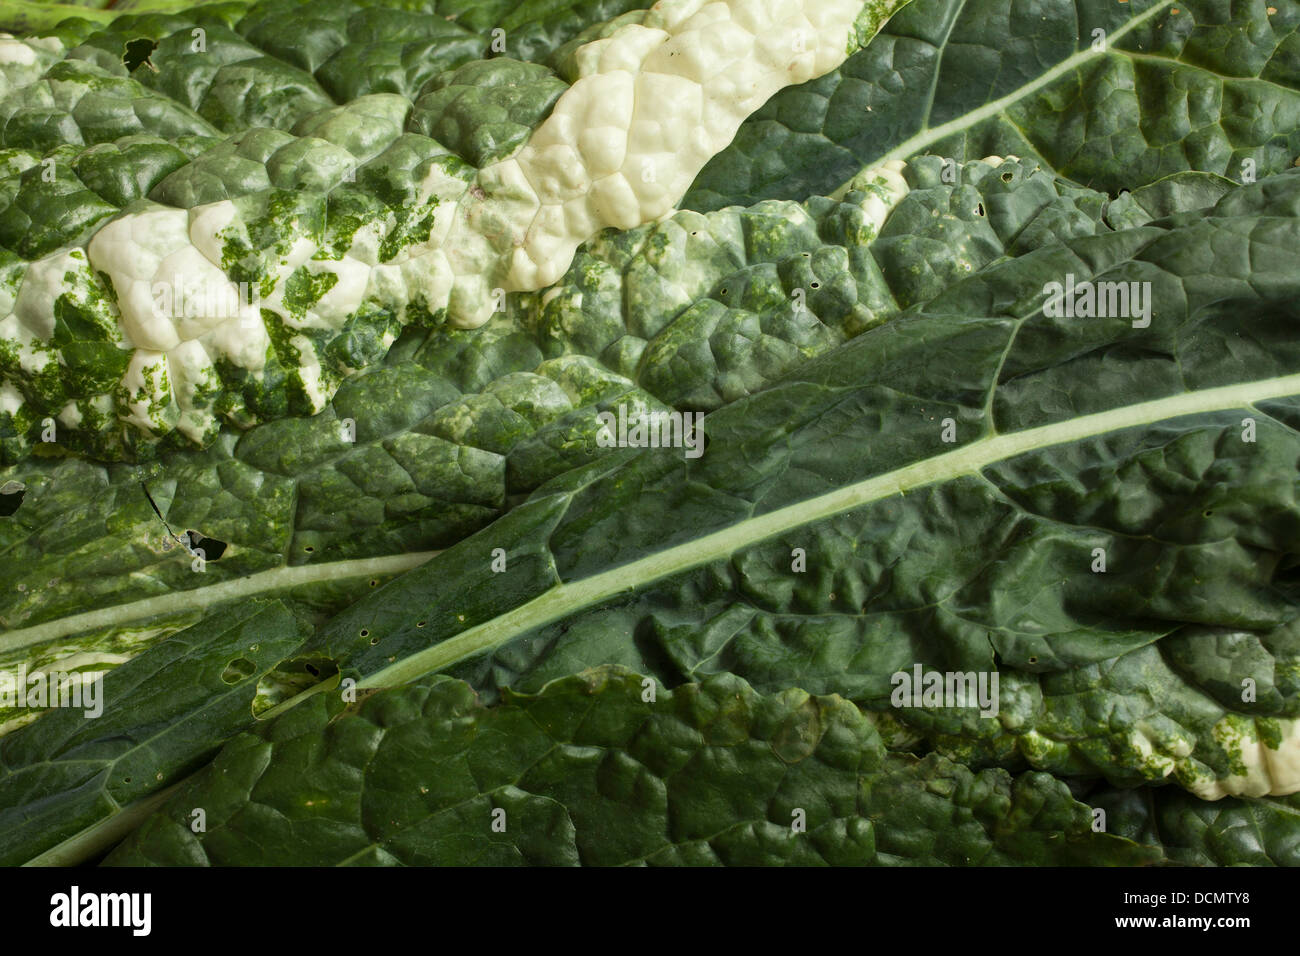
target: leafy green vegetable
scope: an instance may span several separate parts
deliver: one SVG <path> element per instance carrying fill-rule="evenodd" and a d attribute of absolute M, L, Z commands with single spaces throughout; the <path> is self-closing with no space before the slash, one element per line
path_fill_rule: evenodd
<path fill-rule="evenodd" d="M 1300 153 L 1300 87 L 1297 83 L 1294 38 L 1300 10 L 1294 3 L 1229 3 L 1222 0 L 1149 0 L 1010 3 L 1006 0 L 915 0 L 892 18 L 876 40 L 823 78 L 777 94 L 742 127 L 733 143 L 707 166 L 683 202 L 688 208 L 709 209 L 732 203 L 833 193 L 862 166 L 929 153 L 965 160 L 1008 153 L 1028 158 L 1070 180 L 1115 194 L 1187 169 L 1215 173 L 1241 182 L 1288 169 Z"/>
<path fill-rule="evenodd" d="M 1295 770 L 1254 767 L 1238 732 L 1276 743 L 1296 716 L 1290 631 L 1297 609 L 1290 579 L 1296 526 L 1293 345 L 1289 253 L 1299 222 L 1277 216 L 1300 200 L 1300 174 L 1234 192 L 1190 227 L 1149 226 L 1061 243 L 995 265 L 705 420 L 709 449 L 697 462 L 648 452 L 617 466 L 600 463 L 555 479 L 501 520 L 339 615 L 309 642 L 308 648 L 379 686 L 447 666 L 486 690 L 499 684 L 529 690 L 578 666 L 613 661 L 673 683 L 725 669 L 765 690 L 792 686 L 843 696 L 909 724 L 933 746 L 973 760 L 1023 763 L 1064 774 L 1101 774 L 1126 785 L 1171 776 L 1197 789 L 1288 786 Z M 1005 702 L 998 720 L 890 709 L 890 676 L 919 662 L 928 671 L 1001 671 Z M 1082 282 L 1150 275 L 1164 308 L 1147 329 L 1125 318 L 1080 323 L 1043 314 L 1043 280 L 1073 270 Z M 1211 680 L 1221 634 L 1252 631 L 1283 684 L 1272 694 L 1258 668 L 1259 700 L 1243 707 L 1238 680 Z M 486 576 L 495 548 L 508 555 L 510 574 Z M 1253 269 L 1249 288 L 1230 273 L 1248 252 Z M 807 576 L 793 569 L 796 548 L 807 555 Z M 1093 572 L 1101 548 L 1106 570 Z"/>
<path fill-rule="evenodd" d="M 228 433 L 202 454 L 171 452 L 149 466 L 100 466 L 81 461 L 31 461 L 4 471 L 4 478 L 26 485 L 30 497 L 8 524 L 0 568 L 20 586 L 0 609 L 11 647 L 78 632 L 69 616 L 92 598 L 127 606 L 113 618 L 121 625 L 146 625 L 161 603 L 196 604 L 176 591 L 224 586 L 228 598 L 281 586 L 290 579 L 270 572 L 318 568 L 320 581 L 374 574 L 385 567 L 347 562 L 393 559 L 450 545 L 499 515 L 510 503 L 554 476 L 616 450 L 599 447 L 600 413 L 623 405 L 708 412 L 766 386 L 778 376 L 893 315 L 1036 232 L 1044 242 L 1103 229 L 1100 197 L 1060 187 L 1050 178 L 1009 163 L 1006 182 L 987 164 L 970 164 L 952 185 L 941 182 L 935 163 L 921 163 L 895 178 L 892 193 L 873 178 L 841 202 L 775 203 L 705 214 L 682 213 L 663 223 L 605 237 L 586 246 L 560 285 L 475 332 L 443 330 L 402 337 L 381 366 L 350 378 L 321 416 L 268 423 L 237 437 Z M 192 529 L 228 545 L 196 575 L 188 552 L 177 546 L 167 530 L 179 534 Z M 938 218 L 933 213 L 986 200 L 999 215 Z M 917 276 L 898 268 L 918 245 L 925 247 L 933 269 Z M 903 191 L 896 220 L 877 237 L 878 219 Z M 806 291 L 804 311 L 788 306 L 796 288 Z M 707 336 L 707 351 L 692 344 Z"/>
<path fill-rule="evenodd" d="M 540 170 L 561 125 L 593 164 L 610 142 L 596 113 L 564 112 L 594 77 L 612 99 L 612 64 L 657 31 L 705 44 L 685 4 L 469 7 L 268 1 L 62 23 L 24 44 L 0 103 L 17 146 L 0 158 L 0 244 L 10 249 L 14 316 L 33 327 L 32 274 L 62 285 L 43 366 L 15 348 L 3 373 L 23 389 L 0 469 L 0 662 L 0 862 L 173 864 L 289 863 L 1292 864 L 1300 759 L 1300 343 L 1296 330 L 1300 194 L 1289 33 L 1296 9 L 1165 3 L 1021 5 L 914 0 L 873 36 L 893 6 L 859 6 L 829 74 L 744 107 L 714 90 L 732 118 L 693 126 L 721 149 L 675 211 L 608 217 L 580 243 L 457 276 L 529 276 L 471 329 L 409 257 L 441 234 L 453 249 L 508 251 L 517 195 L 508 164 Z M 179 209 L 192 236 L 219 222 L 221 274 L 260 289 L 269 362 L 254 374 L 228 362 L 180 403 L 149 404 L 187 353 L 155 365 L 120 347 L 121 291 L 93 262 L 115 221 L 167 231 Z M 5 697 L 4 676 L 21 668 L 103 676 L 104 716 Z M 43 442 L 41 421 L 72 394 L 115 394 Z M 341 323 L 328 315 L 365 247 L 367 292 Z M 197 25 L 213 44 L 204 54 L 186 45 Z M 441 232 L 453 207 L 471 232 Z M 726 24 L 759 15 L 734 0 Z"/>
<path fill-rule="evenodd" d="M 1107 812 L 1111 832 L 1151 846 L 1161 847 L 1169 861 L 1195 866 L 1238 866 L 1242 865 L 1297 866 L 1297 801 L 1295 796 L 1267 799 L 1228 799 L 1218 802 L 1205 802 L 1175 789 L 1141 790 L 1105 791 L 1090 795 L 1089 801 Z"/>
<path fill-rule="evenodd" d="M 263 0 L 113 18 L 102 27 L 75 17 L 21 39 L 0 37 L 0 357 L 0 462 L 17 461 L 51 439 L 101 459 L 148 460 L 162 448 L 208 447 L 225 421 L 239 426 L 322 411 L 345 376 L 379 362 L 404 327 L 479 327 L 503 309 L 506 292 L 539 290 L 561 278 L 576 247 L 606 226 L 633 227 L 669 214 L 699 168 L 772 91 L 830 70 L 872 35 L 899 1 L 820 0 L 811 32 L 800 3 L 784 9 L 739 2 L 699 15 L 689 2 L 643 8 L 639 0 L 471 4 L 430 0 L 390 7 L 367 0 L 304 4 L 297 0 Z"/>
<path fill-rule="evenodd" d="M 247 723 L 258 684 L 301 639 L 301 627 L 281 602 L 255 602 L 227 610 L 221 617 L 184 631 L 183 635 L 158 646 L 153 653 L 114 670 L 105 681 L 105 699 L 131 699 L 137 703 L 128 710 L 109 707 L 99 720 L 87 720 L 78 709 L 56 709 L 41 720 L 39 738 L 18 733 L 5 738 L 6 790 L 20 802 L 6 806 L 26 808 L 19 826 L 5 825 L 5 863 L 19 862 L 128 804 L 137 797 L 158 791 L 177 774 L 190 770 L 215 749 L 215 742 L 238 731 Z M 190 724 L 176 720 L 192 708 L 202 713 L 207 736 L 201 740 L 193 738 Z"/>
<path fill-rule="evenodd" d="M 318 697 L 255 735 L 239 737 L 170 804 L 204 809 L 205 826 L 197 835 L 184 815 L 156 815 L 110 856 L 108 864 L 225 865 L 267 861 L 313 865 L 708 864 L 770 865 L 1144 863 L 1160 858 L 1151 850 L 1091 829 L 1091 815 L 1061 783 L 1044 774 L 974 773 L 943 758 L 889 754 L 868 721 L 844 700 L 793 691 L 764 697 L 735 677 L 720 677 L 653 695 L 635 674 L 599 669 L 557 681 L 537 695 L 515 695 L 486 709 L 463 683 L 438 677 L 370 695 L 352 715 Z"/>

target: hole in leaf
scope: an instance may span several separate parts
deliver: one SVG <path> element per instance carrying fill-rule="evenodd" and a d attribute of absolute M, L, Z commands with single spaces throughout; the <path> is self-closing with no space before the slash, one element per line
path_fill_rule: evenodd
<path fill-rule="evenodd" d="M 364 638 L 369 635 L 368 629 L 362 629 L 360 632 L 360 636 Z"/>
<path fill-rule="evenodd" d="M 1006 171 L 1001 174 L 1001 180 L 1005 183 L 1009 183 L 1014 179 L 1013 173 L 1009 171 Z"/>
<path fill-rule="evenodd" d="M 377 586 L 379 582 L 375 579 L 371 579 L 369 583 L 372 588 Z"/>
<path fill-rule="evenodd" d="M 1037 658 L 1034 656 L 1032 656 L 1028 658 L 1028 662 L 1032 664 L 1038 663 L 1037 662 Z"/>
<path fill-rule="evenodd" d="M 426 626 L 426 622 L 424 621 L 419 621 L 415 624 L 417 628 L 422 628 Z"/>
<path fill-rule="evenodd" d="M 228 546 L 226 542 L 205 536 L 196 531 L 188 530 L 186 536 L 190 549 L 202 549 L 205 560 L 210 562 L 218 560 Z"/>
<path fill-rule="evenodd" d="M 128 72 L 133 72 L 142 65 L 157 73 L 157 69 L 150 60 L 150 56 L 157 46 L 157 42 L 146 37 L 141 37 L 128 41 L 125 45 L 122 61 Z"/>
<path fill-rule="evenodd" d="M 816 281 L 810 283 L 810 288 L 816 289 L 820 288 L 820 283 Z"/>
<path fill-rule="evenodd" d="M 317 658 L 307 659 L 297 658 L 282 662 L 269 672 L 262 675 L 257 682 L 257 689 L 252 706 L 253 715 L 260 720 L 267 711 L 316 685 L 323 679 L 329 679 L 338 674 L 337 663 L 327 658 Z"/>
<path fill-rule="evenodd" d="M 25 495 L 25 487 L 22 483 L 15 481 L 9 481 L 0 486 L 0 517 L 7 517 L 13 515 L 21 504 Z"/>
<path fill-rule="evenodd" d="M 246 658 L 240 657 L 229 662 L 223 670 L 221 677 L 224 683 L 235 684 L 250 677 L 256 670 L 255 664 Z"/>
<path fill-rule="evenodd" d="M 985 210 L 983 204 L 979 203 L 976 208 L 976 214 L 981 217 L 985 216 Z"/>
<path fill-rule="evenodd" d="M 304 548 L 305 552 L 311 553 L 315 549 L 311 546 L 307 546 Z"/>

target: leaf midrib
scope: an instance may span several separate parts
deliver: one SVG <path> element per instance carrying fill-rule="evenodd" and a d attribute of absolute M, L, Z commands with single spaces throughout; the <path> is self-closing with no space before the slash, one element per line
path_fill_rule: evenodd
<path fill-rule="evenodd" d="M 73 615 L 10 631 L 0 636 L 0 654 L 6 654 L 29 646 L 102 628 L 142 622 L 168 614 L 190 611 L 203 611 L 219 603 L 300 586 L 367 576 L 384 576 L 402 573 L 423 564 L 440 551 L 418 552 L 275 568 L 197 588 L 176 590 L 134 601 Z"/>
<path fill-rule="evenodd" d="M 1183 393 L 1015 432 L 989 435 L 950 451 L 733 524 L 726 528 L 580 580 L 562 583 L 501 615 L 360 679 L 360 687 L 396 686 L 503 645 L 520 634 L 548 624 L 617 595 L 731 555 L 743 549 L 793 530 L 919 487 L 949 481 L 978 472 L 991 464 L 1039 449 L 1191 415 L 1248 407 L 1256 402 L 1300 394 L 1300 373 Z"/>
<path fill-rule="evenodd" d="M 1128 34 L 1169 7 L 1174 0 L 1160 0 L 1156 4 L 1106 36 L 1106 49 L 1102 51 L 1095 50 L 1089 45 L 1064 59 L 1031 81 L 1001 97 L 936 127 L 926 127 L 863 167 L 869 169 L 893 160 L 909 160 L 936 142 L 967 129 L 1003 112 L 1008 108 L 1026 97 L 1050 84 L 1088 61 L 1112 55 L 1127 56 L 1129 51 L 1115 48 L 1114 44 Z M 832 199 L 842 199 L 859 173 L 829 194 Z M 943 66 L 941 59 L 935 67 L 937 77 Z"/>

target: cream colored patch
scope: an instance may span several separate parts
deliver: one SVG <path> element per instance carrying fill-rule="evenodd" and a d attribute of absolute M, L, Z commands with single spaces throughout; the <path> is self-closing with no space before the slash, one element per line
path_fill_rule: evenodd
<path fill-rule="evenodd" d="M 461 252 L 452 262 L 461 295 L 452 297 L 451 321 L 466 328 L 481 325 L 492 313 L 491 289 L 536 290 L 556 282 L 566 271 L 579 244 L 607 226 L 629 229 L 670 213 L 708 160 L 732 141 L 743 120 L 782 87 L 807 81 L 836 67 L 846 58 L 854 22 L 863 5 L 857 0 L 778 2 L 774 0 L 681 1 L 657 4 L 640 24 L 629 24 L 575 52 L 580 77 L 558 100 L 551 114 L 516 155 L 481 171 L 478 190 L 467 196 L 448 243 Z"/>
<path fill-rule="evenodd" d="M 1257 797 L 1264 796 L 1283 796 L 1300 791 L 1300 720 L 1280 719 L 1273 721 L 1281 730 L 1279 746 L 1275 749 L 1265 744 L 1251 728 L 1242 729 L 1243 718 L 1233 716 L 1222 720 L 1214 728 L 1214 738 L 1244 765 L 1244 773 L 1235 774 L 1219 780 L 1197 781 L 1189 785 L 1189 789 L 1203 800 L 1217 800 L 1227 796 Z"/>
<path fill-rule="evenodd" d="M 319 249 L 304 237 L 275 265 L 264 300 L 231 282 L 222 269 L 226 241 L 244 230 L 234 202 L 221 201 L 183 210 L 153 204 L 110 220 L 89 240 L 89 266 L 108 276 L 117 298 L 121 346 L 134 351 L 121 386 L 128 395 L 116 412 L 123 421 L 157 435 L 175 427 L 200 444 L 216 425 L 209 403 L 221 361 L 255 372 L 264 368 L 270 344 L 260 309 L 275 312 L 289 329 L 339 329 L 367 300 L 402 313 L 410 302 L 434 312 L 445 308 L 452 325 L 479 327 L 503 304 L 504 292 L 542 289 L 563 277 L 579 245 L 606 227 L 631 228 L 670 215 L 706 162 L 733 139 L 742 122 L 775 92 L 832 70 L 846 59 L 862 0 L 662 0 L 636 21 L 576 50 L 577 79 L 517 154 L 481 169 L 471 188 L 434 166 L 419 191 L 441 199 L 430 237 L 382 265 L 377 258 L 384 222 L 359 229 L 342 258 L 314 258 Z M 45 363 L 54 321 L 50 304 L 70 263 L 65 251 L 31 265 L 15 308 L 24 369 L 31 374 Z M 285 282 L 300 267 L 336 275 L 336 283 L 305 311 L 291 312 L 284 303 Z M 295 336 L 302 386 L 314 410 L 329 402 L 336 377 L 325 373 L 307 339 Z M 0 36 L 0 63 L 23 67 L 39 60 L 35 46 Z M 882 222 L 890 204 L 883 195 L 873 201 Z"/>

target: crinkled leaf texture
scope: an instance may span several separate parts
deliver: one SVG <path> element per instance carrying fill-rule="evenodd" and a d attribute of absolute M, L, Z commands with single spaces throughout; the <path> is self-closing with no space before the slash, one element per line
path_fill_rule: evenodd
<path fill-rule="evenodd" d="M 0 860 L 73 863 L 123 842 L 110 861 L 176 863 L 282 863 L 1293 863 L 1300 782 L 1297 463 L 1300 459 L 1300 338 L 1296 336 L 1300 205 L 1291 38 L 1295 4 L 912 2 L 837 72 L 774 96 L 696 182 L 681 212 L 591 238 L 551 289 L 515 295 L 477 330 L 375 313 L 338 338 L 340 363 L 318 415 L 301 382 L 243 383 L 263 411 L 218 428 L 201 451 L 179 441 L 91 444 L 64 458 L 32 453 L 10 433 L 0 497 L 23 496 L 1 521 L 0 665 L 105 669 L 106 716 L 6 707 L 0 715 Z M 203 122 L 220 131 L 170 145 L 119 130 L 67 153 L 78 183 L 42 181 L 36 153 L 9 156 L 0 234 L 21 238 L 29 187 L 71 197 L 47 228 L 77 230 L 164 183 L 180 207 L 213 195 L 238 202 L 315 182 L 332 144 L 366 160 L 354 186 L 326 191 L 354 223 L 381 209 L 392 249 L 424 227 L 403 211 L 432 141 L 470 170 L 517 146 L 577 74 L 581 47 L 642 16 L 627 4 L 468 6 L 445 26 L 369 3 L 328 3 L 289 48 L 295 3 L 265 1 L 59 27 L 73 69 L 103 69 L 106 98 L 129 93 L 141 121 Z M 704 449 L 604 447 L 601 416 L 618 410 L 703 413 Z M 897 673 L 996 672 L 998 709 L 894 706 Z M 1131 312 L 1067 316 L 1045 307 L 1051 282 L 1136 283 Z M 180 39 L 197 21 L 248 54 L 179 86 L 197 64 Z M 93 338 L 103 303 L 71 295 L 61 308 L 67 334 Z M 63 122 L 60 101 L 11 120 L 3 135 L 38 137 Z M 157 37 L 150 63 L 118 77 L 124 39 Z M 464 42 L 507 17 L 508 61 Z M 229 95 L 260 69 L 283 97 Z M 292 284 L 302 301 L 331 292 L 306 274 Z M 190 531 L 224 547 L 198 565 Z M 248 251 L 289 235 L 253 229 Z M 190 828 L 195 805 L 208 812 L 208 833 Z M 46 375 L 43 389 L 95 383 Z"/>
<path fill-rule="evenodd" d="M 1300 798 L 1294 795 L 1280 798 L 1227 799 L 1217 802 L 1207 802 L 1175 789 L 1103 791 L 1089 795 L 1088 801 L 1108 814 L 1109 831 L 1149 846 L 1160 847 L 1170 862 L 1198 866 L 1300 866 Z"/>
<path fill-rule="evenodd" d="M 763 691 L 794 686 L 853 699 L 912 737 L 963 759 L 1103 777 L 1125 785 L 1171 780 L 1202 794 L 1288 792 L 1296 787 L 1295 593 L 1297 352 L 1288 250 L 1300 237 L 1300 174 L 1287 174 L 1232 193 L 1189 223 L 1169 220 L 1052 245 L 991 266 L 705 419 L 708 449 L 697 461 L 649 449 L 627 463 L 597 463 L 556 478 L 504 518 L 353 606 L 318 631 L 308 646 L 376 684 L 448 665 L 477 686 L 531 689 L 580 667 L 616 661 L 672 684 L 721 671 L 739 674 Z M 994 721 L 967 710 L 899 710 L 891 706 L 891 675 L 920 663 L 929 671 L 1001 671 L 1003 709 Z M 1043 285 L 1070 272 L 1080 281 L 1151 281 L 1160 311 L 1146 328 L 1126 316 L 1083 320 L 1045 314 Z M 507 555 L 509 574 L 489 573 L 496 549 Z M 1241 678 L 1258 683 L 1257 699 L 1243 703 Z M 800 548 L 808 570 L 793 569 Z M 1249 261 L 1249 282 L 1235 275 Z"/>
<path fill-rule="evenodd" d="M 733 203 L 831 193 L 863 166 L 929 152 L 961 161 L 994 154 L 1030 157 L 1065 178 L 1115 195 L 1180 171 L 1203 171 L 1243 181 L 1288 169 L 1300 152 L 1300 84 L 1295 36 L 1300 10 L 1296 2 L 1239 3 L 1222 0 L 1071 0 L 916 0 L 893 16 L 876 40 L 826 76 L 776 95 L 742 127 L 732 145 L 708 164 L 684 201 L 687 208 L 710 209 Z"/>
<path fill-rule="evenodd" d="M 1300 392 L 1290 251 L 1300 239 L 1300 173 L 1230 190 L 1215 205 L 1116 231 L 1099 226 L 1012 257 L 1002 257 L 706 417 L 706 453 L 690 460 L 678 449 L 623 449 L 549 479 L 502 517 L 318 626 L 285 659 L 376 688 L 401 685 L 438 671 L 468 682 L 493 707 L 595 665 L 621 665 L 666 687 L 739 677 L 761 696 L 835 695 L 857 706 L 891 747 L 931 752 L 930 764 L 1187 789 L 1202 796 L 1284 794 L 1295 788 L 1295 669 L 1296 413 Z M 56 845 L 34 810 L 55 797 L 29 784 L 82 757 L 47 717 L 0 742 L 11 844 L 24 859 Z M 1080 281 L 1152 281 L 1162 307 L 1147 327 L 1126 316 L 1073 320 L 1045 312 L 1043 283 L 1070 272 Z M 891 707 L 892 675 L 919 665 L 925 670 L 998 671 L 1001 709 L 991 720 L 975 710 Z M 235 730 L 196 706 L 175 712 L 171 783 Z M 148 719 L 114 731 L 115 749 L 79 787 L 90 795 L 118 785 L 115 768 L 148 744 Z M 110 673 L 109 680 L 149 680 L 182 632 Z M 1009 187 L 1023 166 L 985 166 L 985 178 Z M 1259 677 L 1258 698 L 1245 704 L 1237 691 L 1243 672 Z M 332 679 L 318 686 L 319 708 L 342 693 Z M 914 164 L 922 182 L 943 176 L 938 162 Z M 204 680 L 229 667 L 228 654 L 212 654 Z M 174 839 L 153 828 L 138 850 Z M 1096 548 L 1106 552 L 1105 573 L 1095 572 Z M 998 220 L 993 195 L 980 219 Z M 267 679 L 259 664 L 243 686 Z"/>
<path fill-rule="evenodd" d="M 1103 195 L 1071 188 L 1019 165 L 967 164 L 950 184 L 931 160 L 891 176 L 868 176 L 841 201 L 767 202 L 704 214 L 682 212 L 661 223 L 604 236 L 582 248 L 565 279 L 542 296 L 525 297 L 500 320 L 473 332 L 443 329 L 405 334 L 380 366 L 350 377 L 321 415 L 267 423 L 244 433 L 228 431 L 204 452 L 172 450 L 146 466 L 104 465 L 77 459 L 33 459 L 0 471 L 0 481 L 24 485 L 22 504 L 0 527 L 0 571 L 18 586 L 0 599 L 3 659 L 16 662 L 40 647 L 41 663 L 93 651 L 95 667 L 121 662 L 149 643 L 227 604 L 258 594 L 294 595 L 322 614 L 482 527 L 541 484 L 567 470 L 629 451 L 599 446 L 600 414 L 620 407 L 708 412 L 769 386 L 774 380 L 1002 256 L 1108 229 Z M 191 554 L 173 538 L 192 529 L 227 546 L 197 574 Z M 929 264 L 923 272 L 907 265 L 920 254 Z M 78 613 L 89 605 L 104 613 L 87 619 Z M 803 309 L 791 308 L 797 289 L 804 291 Z"/>
<path fill-rule="evenodd" d="M 1158 851 L 1092 829 L 1092 814 L 1047 774 L 971 770 L 942 757 L 889 754 L 867 718 L 838 697 L 814 697 L 798 690 L 762 696 L 737 677 L 722 676 L 649 695 L 640 676 L 615 669 L 596 669 L 556 681 L 535 695 L 510 694 L 494 707 L 484 707 L 466 684 L 438 676 L 376 693 L 347 713 L 320 695 L 258 733 L 239 736 L 169 804 L 109 856 L 107 865 L 514 865 L 874 865 L 1140 864 L 1159 860 Z M 206 825 L 196 834 L 188 811 L 201 806 Z"/>
<path fill-rule="evenodd" d="M 101 25 L 74 16 L 32 37 L 0 36 L 0 462 L 21 460 L 58 429 L 62 446 L 112 460 L 148 459 L 167 447 L 210 446 L 224 425 L 242 426 L 322 411 L 347 375 L 380 362 L 403 328 L 479 327 L 500 313 L 507 292 L 537 291 L 561 278 L 579 245 L 606 227 L 631 228 L 670 214 L 705 162 L 727 145 L 740 123 L 778 89 L 827 73 L 869 38 L 901 0 L 792 0 L 788 2 L 593 0 L 471 3 L 455 0 L 386 4 L 365 0 L 258 0 L 116 17 Z"/>

